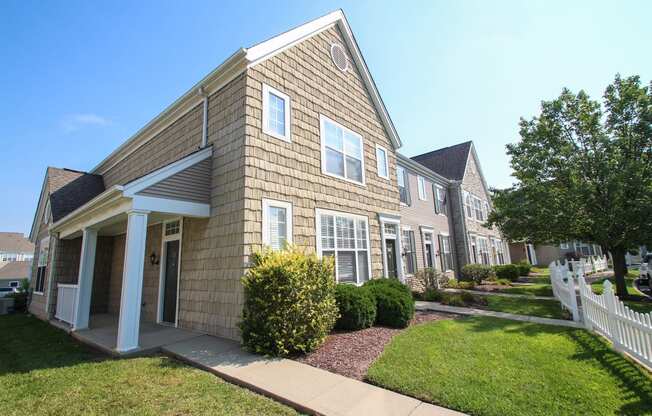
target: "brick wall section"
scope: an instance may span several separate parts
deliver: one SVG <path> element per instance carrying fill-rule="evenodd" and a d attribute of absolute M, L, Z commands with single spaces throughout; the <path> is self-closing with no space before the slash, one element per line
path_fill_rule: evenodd
<path fill-rule="evenodd" d="M 197 150 L 201 143 L 203 108 L 201 104 L 194 108 L 130 155 L 112 167 L 110 166 L 118 160 L 119 155 L 115 155 L 100 166 L 97 172 L 103 175 L 104 183 L 106 188 L 119 184 L 124 184 L 183 157 Z"/>
<path fill-rule="evenodd" d="M 424 201 L 419 199 L 417 174 L 405 167 L 408 177 L 408 183 L 411 200 L 409 206 L 401 205 L 401 227 L 409 227 L 414 231 L 417 254 L 417 265 L 418 269 L 422 269 L 426 267 L 425 254 L 425 248 L 422 237 L 421 226 L 427 226 L 433 228 L 433 242 L 435 254 L 435 268 L 441 271 L 442 267 L 441 258 L 439 254 L 441 249 L 438 237 L 439 233 L 448 234 L 453 239 L 452 226 L 452 221 L 450 216 L 435 213 L 434 202 L 433 182 L 424 177 L 426 184 L 426 196 L 427 200 Z M 437 182 L 437 184 L 447 188 L 447 184 Z M 450 203 L 448 207 L 448 212 L 450 212 Z M 454 272 L 450 274 L 453 278 Z"/>
<path fill-rule="evenodd" d="M 293 207 L 293 235 L 295 244 L 312 251 L 316 249 L 315 208 L 321 208 L 368 216 L 369 220 L 372 276 L 382 276 L 382 261 L 378 213 L 399 214 L 399 199 L 395 173 L 396 159 L 391 143 L 383 127 L 361 78 L 355 67 L 344 73 L 337 69 L 330 58 L 330 47 L 333 42 L 345 45 L 338 28 L 330 28 L 248 70 L 247 87 L 246 167 L 245 244 L 246 256 L 262 247 L 262 224 L 261 199 L 268 198 L 289 201 Z M 321 174 L 320 113 L 361 135 L 363 139 L 366 187 Z M 268 84 L 291 97 L 291 144 L 262 133 L 262 82 Z M 376 171 L 375 144 L 383 145 L 388 151 L 390 180 L 379 177 Z"/>

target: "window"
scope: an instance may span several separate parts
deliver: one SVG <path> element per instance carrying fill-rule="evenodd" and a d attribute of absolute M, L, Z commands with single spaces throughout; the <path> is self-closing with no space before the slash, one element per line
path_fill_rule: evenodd
<path fill-rule="evenodd" d="M 505 264 L 504 247 L 503 242 L 499 239 L 491 239 L 492 257 L 494 259 L 494 263 L 501 265 Z"/>
<path fill-rule="evenodd" d="M 321 210 L 317 209 L 317 239 L 318 253 L 322 256 L 333 256 L 335 260 L 335 276 L 337 281 L 361 284 L 368 280 L 370 275 L 369 258 L 368 221 L 366 217 Z"/>
<path fill-rule="evenodd" d="M 489 211 L 490 211 L 488 202 L 484 201 L 483 202 L 483 219 L 481 220 L 485 221 L 488 219 Z"/>
<path fill-rule="evenodd" d="M 167 236 L 172 236 L 180 233 L 180 220 L 173 220 L 175 221 L 166 222 L 165 224 L 165 228 L 164 235 Z"/>
<path fill-rule="evenodd" d="M 13 281 L 9 282 L 9 287 L 14 288 L 18 288 L 19 284 L 19 282 L 17 281 Z"/>
<path fill-rule="evenodd" d="M 453 270 L 453 260 L 450 242 L 450 237 L 447 235 L 439 235 L 440 254 L 442 266 L 442 270 L 445 271 Z"/>
<path fill-rule="evenodd" d="M 422 232 L 423 239 L 423 243 L 424 253 L 425 259 L 424 264 L 426 268 L 434 268 L 434 254 L 433 241 L 433 237 L 431 232 Z"/>
<path fill-rule="evenodd" d="M 410 205 L 410 195 L 408 181 L 408 174 L 404 168 L 400 166 L 397 166 L 397 178 L 399 190 L 400 198 L 400 202 L 405 203 L 403 204 Z"/>
<path fill-rule="evenodd" d="M 470 246 L 470 250 L 471 260 L 472 263 L 478 263 L 478 257 L 479 253 L 478 252 L 477 237 L 473 236 L 470 236 L 469 242 Z"/>
<path fill-rule="evenodd" d="M 47 267 L 49 248 L 49 238 L 45 237 L 47 238 L 42 239 L 39 245 L 39 256 L 37 266 L 37 276 L 35 285 L 34 290 L 35 293 L 43 294 L 45 280 Z"/>
<path fill-rule="evenodd" d="M 486 265 L 490 265 L 491 263 L 490 253 L 488 240 L 483 237 L 481 237 L 477 239 L 478 249 L 480 257 L 479 258 L 481 263 Z"/>
<path fill-rule="evenodd" d="M 482 202 L 479 198 L 475 197 L 473 197 L 473 203 L 475 218 L 476 220 L 481 221 L 483 220 L 483 213 Z"/>
<path fill-rule="evenodd" d="M 376 148 L 376 154 L 377 168 L 378 176 L 383 177 L 381 178 L 389 179 L 389 171 L 387 153 L 386 149 L 382 147 L 377 145 Z"/>
<path fill-rule="evenodd" d="M 418 187 L 418 191 L 419 199 L 424 201 L 427 200 L 426 187 L 425 180 L 422 176 L 417 176 Z"/>
<path fill-rule="evenodd" d="M 434 185 L 433 190 L 434 197 L 435 201 L 435 212 L 438 214 L 448 215 L 447 204 L 447 195 L 446 190 L 442 187 L 438 185 Z"/>
<path fill-rule="evenodd" d="M 363 144 L 361 136 L 347 129 L 322 115 L 320 116 L 321 122 L 322 164 L 322 171 L 326 174 L 344 179 L 364 185 L 364 177 Z"/>
<path fill-rule="evenodd" d="M 0 253 L 0 261 L 6 262 L 10 262 L 17 261 L 18 257 L 19 256 L 15 253 L 10 253 L 4 252 L 6 253 Z"/>
<path fill-rule="evenodd" d="M 417 269 L 416 258 L 416 247 L 414 235 L 414 231 L 405 229 L 402 232 L 402 239 L 401 243 L 403 250 L 402 257 L 403 255 L 403 262 L 405 274 L 411 275 L 415 273 Z"/>
<path fill-rule="evenodd" d="M 263 217 L 262 221 L 263 237 L 263 245 L 267 246 L 275 250 L 283 249 L 287 243 L 292 243 L 292 205 L 287 202 L 263 199 L 262 203 Z"/>
<path fill-rule="evenodd" d="M 464 199 L 464 204 L 467 218 L 473 218 L 473 205 L 471 193 L 464 191 L 463 195 Z"/>
<path fill-rule="evenodd" d="M 290 97 L 263 83 L 263 131 L 264 133 L 285 141 L 290 141 Z"/>
<path fill-rule="evenodd" d="M 567 242 L 562 242 L 564 243 L 560 243 L 560 249 L 564 250 L 568 250 L 569 248 L 569 243 Z"/>

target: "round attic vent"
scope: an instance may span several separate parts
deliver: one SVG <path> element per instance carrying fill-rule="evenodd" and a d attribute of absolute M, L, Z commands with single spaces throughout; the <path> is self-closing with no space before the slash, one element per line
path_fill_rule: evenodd
<path fill-rule="evenodd" d="M 342 71 L 346 71 L 348 67 L 348 59 L 345 51 L 342 45 L 336 43 L 331 45 L 331 57 L 336 67 Z"/>

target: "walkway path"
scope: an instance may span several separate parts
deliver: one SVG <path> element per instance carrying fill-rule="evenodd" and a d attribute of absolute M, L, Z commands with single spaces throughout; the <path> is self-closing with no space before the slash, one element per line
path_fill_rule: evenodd
<path fill-rule="evenodd" d="M 550 325 L 564 326 L 574 328 L 583 328 L 584 326 L 580 323 L 573 321 L 514 314 L 463 307 L 457 307 L 445 305 L 435 302 L 416 301 L 416 309 L 422 311 L 433 311 L 475 316 L 486 316 L 528 322 Z"/>
<path fill-rule="evenodd" d="M 515 298 L 529 299 L 544 300 L 557 300 L 553 297 L 518 294 L 505 293 L 488 291 L 486 291 L 463 289 L 447 288 L 443 290 L 447 292 L 457 293 L 466 292 L 482 296 L 495 296 Z"/>
<path fill-rule="evenodd" d="M 163 352 L 213 373 L 229 381 L 273 398 L 302 412 L 312 414 L 342 416 L 346 415 L 447 416 L 463 415 L 462 413 L 425 403 L 413 398 L 288 359 L 272 359 L 244 352 L 236 342 L 206 335 L 162 347 Z"/>

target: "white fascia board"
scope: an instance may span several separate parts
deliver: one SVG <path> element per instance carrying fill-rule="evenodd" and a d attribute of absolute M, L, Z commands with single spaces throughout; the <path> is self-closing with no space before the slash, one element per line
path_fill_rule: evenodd
<path fill-rule="evenodd" d="M 138 195 L 133 197 L 132 204 L 132 209 L 139 210 L 165 213 L 191 217 L 201 217 L 205 218 L 210 216 L 210 205 L 206 203 L 201 203 L 146 196 Z"/>
<path fill-rule="evenodd" d="M 200 162 L 212 156 L 212 146 L 209 146 L 188 156 L 154 171 L 124 186 L 124 196 L 128 197 L 132 197 L 137 193 L 155 184 Z"/>
<path fill-rule="evenodd" d="M 40 224 L 42 216 L 41 213 L 43 203 L 44 194 L 46 190 L 46 186 L 48 178 L 48 170 L 46 167 L 46 171 L 43 182 L 40 195 L 37 204 L 32 225 L 29 236 L 29 241 L 35 244 L 37 235 L 36 234 L 36 229 L 38 224 Z M 49 198 L 49 194 L 47 197 Z"/>

